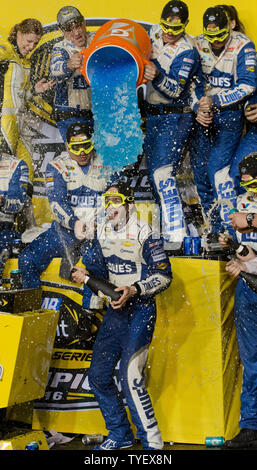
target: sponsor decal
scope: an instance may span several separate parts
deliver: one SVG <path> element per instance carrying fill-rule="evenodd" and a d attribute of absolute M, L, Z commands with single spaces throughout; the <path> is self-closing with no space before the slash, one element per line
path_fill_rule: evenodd
<path fill-rule="evenodd" d="M 118 257 L 114 255 L 110 256 L 112 257 L 107 258 L 107 263 L 108 271 L 114 274 L 133 274 L 137 272 L 136 263 L 131 261 L 132 260 L 122 260 Z"/>

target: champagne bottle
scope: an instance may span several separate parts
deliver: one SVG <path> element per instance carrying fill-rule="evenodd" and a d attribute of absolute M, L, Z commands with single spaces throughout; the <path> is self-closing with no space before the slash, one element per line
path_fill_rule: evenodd
<path fill-rule="evenodd" d="M 0 254 L 0 285 L 2 285 L 2 277 L 6 261 L 10 257 L 10 253 L 7 249 L 3 249 Z"/>
<path fill-rule="evenodd" d="M 109 281 L 105 279 L 101 278 L 90 273 L 90 274 L 86 276 L 84 282 L 92 291 L 93 292 L 100 297 L 106 297 L 111 299 L 112 300 L 119 300 L 122 294 L 121 292 L 115 292 L 116 286 Z"/>
<path fill-rule="evenodd" d="M 257 293 L 257 275 L 252 273 L 248 273 L 243 271 L 241 271 L 239 275 L 254 292 Z M 241 256 L 247 256 L 249 252 L 247 246 L 241 244 L 227 237 L 226 241 L 232 250 L 233 250 Z"/>
<path fill-rule="evenodd" d="M 243 245 L 236 241 L 228 237 L 226 238 L 226 242 L 233 251 L 241 256 L 246 256 L 249 254 L 249 250 L 248 250 L 247 246 Z"/>
<path fill-rule="evenodd" d="M 96 276 L 92 273 L 88 273 L 85 278 L 84 283 L 97 295 L 101 297 L 108 297 L 112 300 L 119 300 L 122 294 L 121 292 L 115 292 L 116 286 L 109 281 L 100 277 Z M 71 274 L 76 271 L 76 267 L 71 270 Z"/>
<path fill-rule="evenodd" d="M 252 290 L 256 293 L 257 293 L 257 275 L 252 273 L 248 273 L 243 271 L 241 271 L 239 275 Z"/>

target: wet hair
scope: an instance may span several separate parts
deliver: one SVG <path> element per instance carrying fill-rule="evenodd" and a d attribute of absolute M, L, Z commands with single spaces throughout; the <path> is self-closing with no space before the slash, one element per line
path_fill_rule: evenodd
<path fill-rule="evenodd" d="M 245 34 L 245 28 L 243 24 L 239 18 L 238 13 L 236 8 L 232 5 L 220 4 L 222 5 L 218 5 L 218 6 L 223 8 L 228 16 L 230 21 L 235 21 L 235 26 L 233 29 L 233 31 L 238 31 L 244 34 Z"/>
<path fill-rule="evenodd" d="M 19 23 L 15 24 L 11 30 L 9 35 L 8 40 L 11 44 L 16 45 L 17 41 L 17 33 L 18 31 L 23 34 L 35 34 L 41 37 L 43 34 L 43 28 L 41 23 L 37 19 L 29 18 L 28 18 Z"/>
<path fill-rule="evenodd" d="M 69 143 L 72 137 L 82 134 L 84 134 L 86 135 L 88 139 L 90 139 L 93 133 L 93 128 L 92 126 L 88 124 L 83 122 L 77 121 L 69 126 L 66 133 L 66 139 L 67 143 Z"/>

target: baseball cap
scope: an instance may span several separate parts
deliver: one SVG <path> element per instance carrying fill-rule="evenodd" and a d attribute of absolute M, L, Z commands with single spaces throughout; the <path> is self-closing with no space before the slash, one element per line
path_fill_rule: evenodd
<path fill-rule="evenodd" d="M 222 7 L 216 6 L 218 7 L 211 7 L 206 10 L 203 16 L 203 25 L 206 29 L 209 24 L 213 23 L 221 30 L 228 27 L 229 20 L 227 15 L 225 11 Z"/>
<path fill-rule="evenodd" d="M 163 9 L 161 16 L 161 19 L 168 23 L 169 23 L 173 16 L 178 16 L 183 24 L 187 22 L 188 21 L 189 13 L 187 5 L 182 1 L 178 0 L 172 0 L 167 3 Z"/>
<path fill-rule="evenodd" d="M 242 160 L 239 164 L 239 169 L 241 177 L 244 175 L 249 175 L 253 178 L 256 178 L 257 176 L 257 152 L 252 152 Z"/>
<path fill-rule="evenodd" d="M 84 133 L 89 140 L 93 133 L 93 127 L 83 122 L 77 121 L 79 122 L 74 123 L 67 129 L 66 136 L 66 141 L 69 143 L 72 137 L 73 137 Z"/>
<path fill-rule="evenodd" d="M 72 6 L 66 6 L 62 8 L 58 11 L 57 18 L 57 22 L 59 27 L 62 28 L 66 27 L 67 25 L 72 23 L 76 21 L 84 19 L 82 15 L 78 9 Z"/>

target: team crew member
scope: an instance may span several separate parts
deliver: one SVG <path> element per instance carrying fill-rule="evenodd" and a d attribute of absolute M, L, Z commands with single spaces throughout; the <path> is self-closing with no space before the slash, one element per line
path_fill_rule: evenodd
<path fill-rule="evenodd" d="M 212 231 L 217 233 L 231 224 L 228 217 L 229 210 L 236 204 L 236 195 L 232 179 L 229 174 L 234 155 L 242 134 L 244 122 L 244 105 L 248 97 L 256 90 L 256 53 L 254 44 L 249 38 L 240 32 L 231 31 L 231 23 L 222 6 L 206 9 L 203 18 L 204 34 L 196 38 L 196 43 L 200 54 L 205 84 L 205 96 L 200 99 L 197 114 L 198 125 L 195 138 L 191 146 L 191 161 L 197 187 L 204 211 L 207 214 L 214 201 L 218 200 L 221 204 L 218 218 L 212 220 Z M 210 132 L 205 134 L 208 127 Z"/>
<path fill-rule="evenodd" d="M 243 365 L 243 384 L 241 396 L 241 409 L 239 426 L 241 429 L 239 434 L 231 440 L 225 442 L 225 447 L 232 448 L 236 448 L 257 447 L 257 336 L 257 326 L 256 322 L 257 308 L 257 294 L 246 284 L 242 278 L 238 278 L 235 295 L 235 304 L 234 308 L 236 329 L 239 352 Z M 257 213 L 257 153 L 248 155 L 240 164 L 241 183 L 247 190 L 247 192 L 237 197 L 237 207 L 240 212 L 244 212 L 247 218 L 250 214 Z M 236 260 L 232 260 L 227 263 L 226 268 L 227 272 L 232 276 L 237 278 L 241 271 L 252 272 L 256 269 L 256 263 L 252 260 L 256 258 L 257 246 L 256 234 L 252 231 L 248 233 L 242 233 L 236 232 L 238 241 L 250 249 L 250 256 L 243 257 L 238 255 Z M 223 248 L 227 246 L 223 234 L 220 237 L 220 243 Z"/>
<path fill-rule="evenodd" d="M 7 249 L 11 248 L 12 244 L 15 239 L 21 239 L 21 234 L 14 229 L 15 216 L 20 212 L 25 202 L 27 192 L 28 180 L 28 166 L 24 161 L 13 156 L 5 154 L 0 154 L 0 251 L 7 248 Z"/>
<path fill-rule="evenodd" d="M 95 450 L 110 450 L 133 446 L 134 438 L 123 402 L 115 384 L 113 376 L 116 365 L 120 359 L 119 373 L 123 392 L 139 437 L 144 449 L 161 449 L 163 444 L 149 395 L 145 387 L 144 372 L 149 347 L 153 334 L 156 316 L 156 308 L 154 296 L 168 287 L 172 278 L 169 260 L 163 248 L 163 242 L 153 234 L 150 226 L 145 222 L 138 220 L 133 201 L 133 190 L 123 182 L 114 183 L 102 197 L 109 220 L 104 223 L 95 242 L 95 259 L 97 264 L 105 265 L 106 277 L 114 284 L 122 295 L 118 301 L 114 301 L 109 305 L 96 339 L 88 378 L 90 386 L 100 406 L 109 433 L 105 441 Z M 83 268 L 79 268 L 73 275 L 74 281 L 84 282 L 86 272 Z M 92 262 L 92 272 L 95 264 Z"/>
<path fill-rule="evenodd" d="M 193 79 L 200 71 L 199 55 L 191 37 L 184 32 L 188 22 L 188 8 L 184 2 L 177 0 L 172 0 L 166 4 L 162 12 L 160 24 L 152 27 L 150 31 L 150 36 L 152 43 L 152 55 L 150 65 L 145 66 L 145 77 L 148 81 L 147 85 L 145 106 L 146 120 L 146 132 L 144 148 L 146 156 L 148 169 L 151 178 L 162 210 L 163 238 L 168 242 L 173 242 L 179 247 L 186 233 L 181 201 L 176 182 L 176 172 L 181 155 L 193 124 L 193 115 L 191 107 L 196 110 L 198 99 L 190 95 L 190 88 Z"/>
<path fill-rule="evenodd" d="M 1 70 L 0 74 L 1 82 L 1 96 L 0 100 L 1 112 L 1 132 L 5 146 L 5 151 L 22 159 L 27 163 L 29 170 L 28 196 L 32 198 L 34 173 L 32 154 L 32 135 L 29 127 L 31 124 L 36 125 L 35 120 L 30 115 L 26 105 L 33 92 L 40 93 L 46 91 L 54 85 L 53 80 L 47 81 L 43 78 L 35 84 L 33 89 L 30 79 L 30 61 L 27 57 L 30 52 L 36 47 L 43 33 L 43 29 L 41 23 L 35 19 L 25 19 L 20 23 L 15 25 L 11 30 L 8 40 L 0 43 L 0 62 Z"/>
<path fill-rule="evenodd" d="M 58 128 L 63 139 L 65 142 L 67 127 L 78 120 L 85 122 L 92 125 L 91 100 L 90 88 L 82 74 L 77 69 L 81 68 L 83 56 L 79 53 L 90 44 L 94 33 L 87 32 L 85 20 L 79 10 L 72 6 L 67 6 L 60 9 L 57 15 L 57 23 L 64 37 L 62 41 L 58 42 L 52 49 L 50 67 L 52 76 L 56 82 L 56 91 L 54 103 L 54 118 L 57 122 Z"/>
<path fill-rule="evenodd" d="M 246 131 L 243 137 L 240 142 L 235 154 L 231 168 L 230 173 L 234 181 L 237 193 L 244 192 L 244 190 L 240 191 L 240 175 L 238 170 L 238 166 L 240 162 L 242 162 L 245 156 L 257 151 L 257 92 L 251 97 L 250 97 L 246 104 L 245 109 L 246 127 Z"/>
<path fill-rule="evenodd" d="M 101 164 L 91 140 L 93 129 L 84 123 L 77 122 L 69 127 L 67 132 L 66 151 L 49 163 L 46 169 L 46 189 L 51 208 L 56 218 L 49 229 L 34 240 L 23 250 L 19 258 L 19 266 L 22 272 L 23 288 L 36 288 L 40 286 L 40 276 L 54 257 L 62 257 L 65 252 L 65 246 L 70 247 L 75 241 L 79 239 L 82 228 L 86 222 L 92 219 L 97 209 L 97 198 L 103 191 L 106 183 L 101 171 Z"/>

